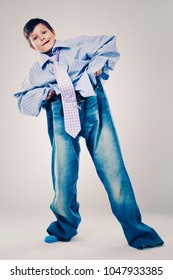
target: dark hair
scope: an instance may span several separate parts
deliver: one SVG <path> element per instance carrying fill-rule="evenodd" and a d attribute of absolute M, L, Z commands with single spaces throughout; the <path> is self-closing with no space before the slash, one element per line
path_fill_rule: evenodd
<path fill-rule="evenodd" d="M 36 26 L 36 25 L 40 24 L 40 23 L 44 25 L 51 31 L 53 31 L 53 29 L 50 24 L 46 21 L 42 19 L 38 18 L 34 18 L 30 20 L 25 24 L 25 25 L 23 29 L 23 33 L 29 44 L 31 45 L 31 42 L 29 38 L 30 35 L 33 31 Z"/>

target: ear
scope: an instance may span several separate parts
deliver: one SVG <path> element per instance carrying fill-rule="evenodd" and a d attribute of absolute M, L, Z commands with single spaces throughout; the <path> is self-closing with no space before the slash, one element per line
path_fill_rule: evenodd
<path fill-rule="evenodd" d="M 52 32 L 54 35 L 55 37 L 56 35 L 55 30 L 53 28 Z"/>
<path fill-rule="evenodd" d="M 35 50 L 34 46 L 31 44 L 30 43 L 30 47 Z"/>

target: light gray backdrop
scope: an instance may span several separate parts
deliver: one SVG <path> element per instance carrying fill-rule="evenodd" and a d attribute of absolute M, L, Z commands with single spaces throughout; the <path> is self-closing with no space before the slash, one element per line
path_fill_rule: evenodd
<path fill-rule="evenodd" d="M 1 6 L 0 24 L 1 28 L 1 41 L 0 45 L 1 51 L 1 99 L 0 122 L 1 128 L 0 147 L 1 151 L 0 164 L 0 186 L 1 190 L 0 201 L 0 215 L 9 215 L 10 219 L 15 215 L 46 215 L 53 196 L 50 171 L 51 150 L 47 133 L 45 111 L 38 118 L 21 115 L 17 108 L 16 101 L 12 95 L 21 83 L 27 71 L 38 55 L 34 50 L 30 49 L 22 34 L 22 28 L 29 19 L 35 17 L 40 17 L 49 21 L 56 31 L 57 37 L 61 40 L 80 35 L 87 35 L 108 34 L 117 36 L 117 44 L 121 57 L 115 69 L 111 74 L 110 78 L 105 85 L 119 137 L 124 159 L 142 212 L 171 214 L 173 210 L 172 196 L 173 192 L 173 174 L 172 170 L 173 142 L 172 110 L 173 98 L 172 84 L 173 78 L 173 38 L 172 34 L 173 20 L 173 0 L 109 0 L 105 1 L 99 0 L 89 0 L 85 1 L 77 0 L 27 1 L 17 0 L 13 2 L 6 0 Z M 82 142 L 81 165 L 78 189 L 81 211 L 91 213 L 110 211 L 108 200 L 104 190 L 97 176 L 83 141 Z"/>

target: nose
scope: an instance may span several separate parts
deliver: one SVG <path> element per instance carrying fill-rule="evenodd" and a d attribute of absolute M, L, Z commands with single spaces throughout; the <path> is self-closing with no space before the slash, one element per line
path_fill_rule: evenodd
<path fill-rule="evenodd" d="M 44 36 L 42 35 L 40 35 L 41 42 L 42 41 L 44 40 Z"/>

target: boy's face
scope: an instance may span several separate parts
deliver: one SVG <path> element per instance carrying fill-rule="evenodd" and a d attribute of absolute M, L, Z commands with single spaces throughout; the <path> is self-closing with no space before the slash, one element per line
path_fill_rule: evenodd
<path fill-rule="evenodd" d="M 36 25 L 33 31 L 32 33 L 31 31 L 29 38 L 31 43 L 31 47 L 36 50 L 37 50 L 42 53 L 47 53 L 47 54 L 51 53 L 51 51 L 54 45 L 55 41 L 55 31 L 53 30 L 54 31 L 49 30 L 46 26 L 41 23 L 37 25 Z"/>

